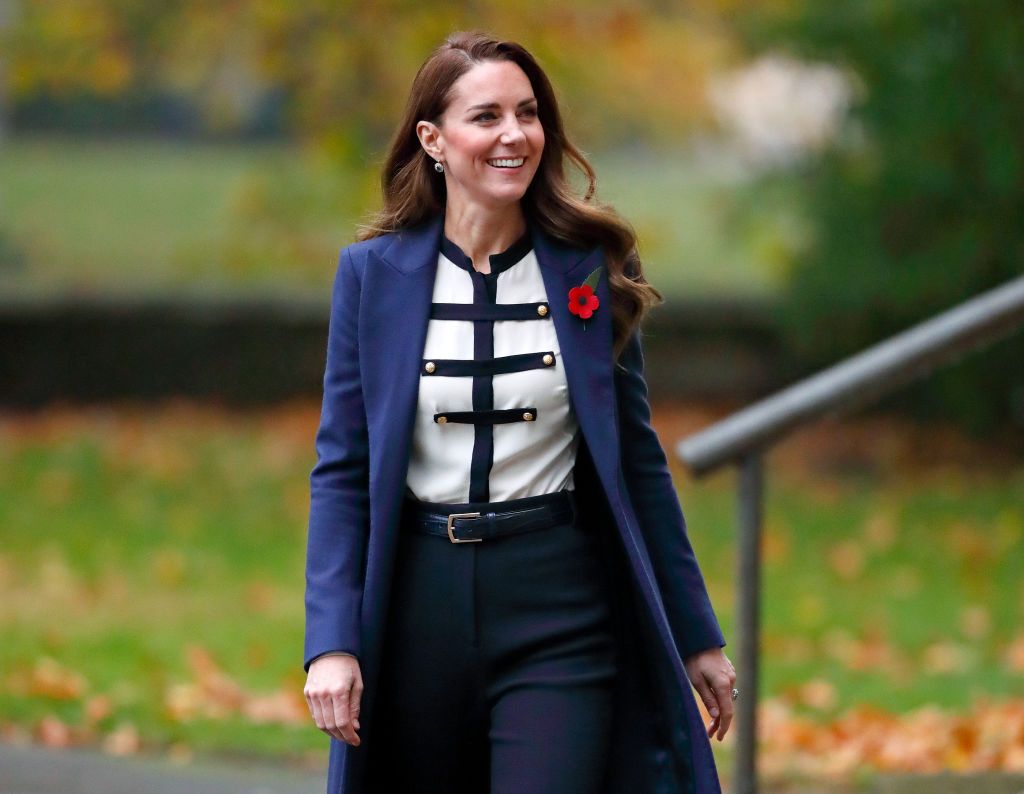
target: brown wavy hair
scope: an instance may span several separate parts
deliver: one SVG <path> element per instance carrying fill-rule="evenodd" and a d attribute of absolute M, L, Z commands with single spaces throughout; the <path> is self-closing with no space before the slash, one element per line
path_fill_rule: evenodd
<path fill-rule="evenodd" d="M 524 213 L 536 225 L 558 240 L 583 248 L 603 246 L 612 298 L 613 326 L 613 355 L 616 360 L 648 309 L 664 300 L 662 294 L 646 281 L 637 249 L 636 233 L 612 206 L 595 200 L 596 175 L 586 157 L 568 140 L 552 84 L 533 56 L 519 43 L 498 40 L 480 31 L 454 32 L 423 62 L 414 79 L 403 115 L 391 140 L 381 176 L 383 206 L 358 230 L 357 239 L 365 240 L 425 221 L 446 207 L 446 186 L 433 170 L 433 161 L 421 146 L 415 125 L 422 119 L 441 126 L 440 120 L 449 103 L 454 82 L 479 62 L 506 60 L 517 64 L 528 77 L 538 103 L 538 114 L 546 138 L 539 167 L 522 200 Z M 587 190 L 582 197 L 576 194 L 565 177 L 566 159 L 586 176 Z"/>

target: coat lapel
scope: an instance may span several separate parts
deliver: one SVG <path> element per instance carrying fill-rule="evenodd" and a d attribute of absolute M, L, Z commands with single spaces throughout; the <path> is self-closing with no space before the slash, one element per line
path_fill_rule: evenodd
<path fill-rule="evenodd" d="M 538 228 L 533 227 L 534 250 L 540 265 L 564 364 L 571 402 L 597 469 L 607 486 L 616 489 L 618 484 L 616 475 L 619 447 L 612 355 L 613 334 L 611 300 L 604 255 L 600 246 L 587 251 L 563 245 Z M 568 294 L 570 289 L 582 283 L 596 267 L 602 271 L 596 291 L 600 306 L 591 317 L 584 321 L 569 311 Z"/>
<path fill-rule="evenodd" d="M 437 216 L 426 223 L 395 233 L 391 244 L 379 254 L 371 249 L 364 276 L 360 331 L 361 368 L 368 424 L 384 433 L 379 438 L 383 449 L 391 451 L 406 450 L 411 439 L 420 377 L 420 363 L 426 337 L 442 230 L 442 216 Z M 390 455 L 393 462 L 402 456 Z"/>

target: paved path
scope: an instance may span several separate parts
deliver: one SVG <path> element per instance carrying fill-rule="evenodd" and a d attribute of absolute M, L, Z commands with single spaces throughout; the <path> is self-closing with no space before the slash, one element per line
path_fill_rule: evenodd
<path fill-rule="evenodd" d="M 303 772 L 272 766 L 263 761 L 246 764 L 199 762 L 183 765 L 160 759 L 134 757 L 120 758 L 84 749 L 51 750 L 35 746 L 23 746 L 0 743 L 0 794 L 324 794 L 325 772 Z M 859 790 L 875 794 L 1024 794 L 1024 775 L 978 774 L 974 775 L 882 776 L 873 788 Z M 799 786 L 773 790 L 778 794 L 826 794 L 830 787 Z"/>
<path fill-rule="evenodd" d="M 976 773 L 976 774 L 956 775 L 949 774 L 888 776 L 881 778 L 876 790 L 880 794 L 1024 794 L 1024 774 Z"/>
<path fill-rule="evenodd" d="M 291 770 L 259 762 L 243 766 L 200 762 L 179 765 L 168 760 L 134 757 L 123 758 L 110 756 L 93 750 L 72 749 L 52 750 L 36 746 L 25 746 L 0 743 L 0 794 L 324 794 L 326 772 L 313 773 Z"/>

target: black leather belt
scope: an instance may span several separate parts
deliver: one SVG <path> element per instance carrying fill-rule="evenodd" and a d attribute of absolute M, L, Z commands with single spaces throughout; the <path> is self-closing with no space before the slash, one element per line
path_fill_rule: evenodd
<path fill-rule="evenodd" d="M 561 524 L 574 524 L 577 512 L 575 491 L 564 490 L 554 493 L 499 502 L 448 504 L 425 502 L 406 496 L 402 516 L 403 528 L 422 533 L 446 537 L 453 543 L 477 542 L 488 539 L 544 529 Z"/>

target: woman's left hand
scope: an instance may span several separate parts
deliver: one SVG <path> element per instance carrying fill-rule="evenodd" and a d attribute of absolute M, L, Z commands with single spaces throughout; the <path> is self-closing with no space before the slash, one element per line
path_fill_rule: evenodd
<path fill-rule="evenodd" d="M 703 701 L 712 719 L 708 729 L 708 737 L 712 738 L 717 730 L 719 742 L 723 739 L 731 724 L 734 714 L 732 692 L 736 678 L 736 671 L 720 646 L 689 655 L 684 660 L 684 665 L 691 682 Z"/>

